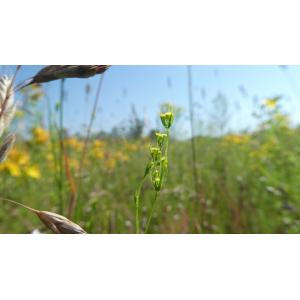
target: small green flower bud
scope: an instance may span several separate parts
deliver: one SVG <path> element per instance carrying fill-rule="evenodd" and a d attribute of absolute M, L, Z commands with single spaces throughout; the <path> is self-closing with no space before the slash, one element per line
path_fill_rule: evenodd
<path fill-rule="evenodd" d="M 152 174 L 152 182 L 155 190 L 158 191 L 160 190 L 161 186 L 161 178 L 160 174 L 158 170 L 155 170 Z"/>
<path fill-rule="evenodd" d="M 154 161 L 158 161 L 160 159 L 161 155 L 161 150 L 157 147 L 151 147 L 150 149 L 150 153 L 153 160 Z"/>
<path fill-rule="evenodd" d="M 163 133 L 156 132 L 155 134 L 156 136 L 158 146 L 161 148 L 163 147 L 164 143 L 167 138 L 167 134 Z"/>
<path fill-rule="evenodd" d="M 174 114 L 171 112 L 167 112 L 165 113 L 161 113 L 160 115 L 161 121 L 163 125 L 166 129 L 168 129 L 172 126 L 174 118 Z"/>
<path fill-rule="evenodd" d="M 168 168 L 168 162 L 167 157 L 163 156 L 161 159 L 162 166 L 166 169 Z"/>

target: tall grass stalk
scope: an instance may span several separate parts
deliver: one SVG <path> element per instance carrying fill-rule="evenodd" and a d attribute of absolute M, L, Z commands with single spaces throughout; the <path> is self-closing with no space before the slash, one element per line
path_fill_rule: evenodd
<path fill-rule="evenodd" d="M 65 99 L 64 87 L 65 79 L 61 79 L 60 84 L 60 95 L 59 116 L 59 210 L 62 215 L 64 211 L 64 97 Z"/>
<path fill-rule="evenodd" d="M 72 214 L 75 209 L 76 217 L 77 217 L 79 213 L 79 210 L 77 209 L 77 205 L 80 200 L 81 193 L 82 175 L 85 160 L 88 150 L 89 143 L 91 135 L 92 127 L 96 117 L 96 114 L 101 93 L 103 85 L 104 78 L 104 74 L 103 73 L 100 77 L 99 82 L 97 88 L 95 99 L 91 115 L 86 134 L 84 141 L 83 149 L 81 155 L 79 165 L 77 188 L 77 194 L 74 200 L 70 211 L 70 215 L 73 215 Z"/>
<path fill-rule="evenodd" d="M 201 228 L 203 231 L 203 226 L 205 210 L 205 206 L 203 202 L 204 201 L 206 201 L 201 197 L 200 193 L 199 182 L 199 178 L 197 168 L 197 152 L 195 140 L 194 121 L 194 113 L 193 92 L 192 70 L 192 66 L 187 66 L 188 82 L 188 88 L 189 118 L 190 122 L 191 140 L 191 153 L 192 161 L 191 159 L 193 178 L 194 184 L 195 198 L 196 202 L 200 197 L 200 201 L 202 205 L 201 214 L 202 216 L 200 221 L 201 223 Z"/>

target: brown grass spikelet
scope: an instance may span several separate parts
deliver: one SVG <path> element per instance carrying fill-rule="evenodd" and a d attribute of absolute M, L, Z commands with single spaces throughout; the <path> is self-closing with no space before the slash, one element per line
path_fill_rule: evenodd
<path fill-rule="evenodd" d="M 46 211 L 43 211 L 37 210 L 26 205 L 20 203 L 13 200 L 0 197 L 0 201 L 1 200 L 15 204 L 23 207 L 36 214 L 43 223 L 53 232 L 57 234 L 86 234 L 87 232 L 77 224 L 71 221 L 65 217 L 61 215 L 54 213 Z"/>
<path fill-rule="evenodd" d="M 42 222 L 50 229 L 55 233 L 60 234 L 86 234 L 85 230 L 75 223 L 71 221 L 65 217 L 55 213 L 44 211 L 37 211 L 35 212 Z"/>
<path fill-rule="evenodd" d="M 95 75 L 104 73 L 111 65 L 48 65 L 40 70 L 36 75 L 29 79 L 24 81 L 19 85 L 17 87 L 18 90 L 23 88 L 32 84 L 39 84 L 55 80 L 69 78 L 87 78 Z"/>

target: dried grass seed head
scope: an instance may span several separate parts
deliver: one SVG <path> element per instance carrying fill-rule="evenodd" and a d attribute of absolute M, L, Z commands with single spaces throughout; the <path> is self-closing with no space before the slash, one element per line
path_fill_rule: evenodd
<path fill-rule="evenodd" d="M 86 233 L 84 229 L 83 229 L 79 226 L 63 216 L 51 212 L 43 211 L 37 211 L 36 213 L 42 222 L 50 229 L 55 233 L 60 234 L 84 234 Z"/>
<path fill-rule="evenodd" d="M 6 76 L 2 76 L 1 78 L 0 76 L 0 135 L 2 135 L 3 131 L 8 127 L 12 120 L 14 116 L 16 109 L 14 102 L 14 95 L 12 87 L 12 78 L 10 78 Z"/>

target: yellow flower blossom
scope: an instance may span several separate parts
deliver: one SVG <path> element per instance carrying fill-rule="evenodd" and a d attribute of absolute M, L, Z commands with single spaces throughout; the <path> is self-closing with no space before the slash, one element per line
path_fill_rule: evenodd
<path fill-rule="evenodd" d="M 106 142 L 102 140 L 98 139 L 97 139 L 93 141 L 93 147 L 96 148 L 104 148 L 106 146 Z"/>
<path fill-rule="evenodd" d="M 21 171 L 19 165 L 11 161 L 5 161 L 4 163 L 0 164 L 0 170 L 7 171 L 8 171 L 11 176 L 15 177 L 19 177 L 21 175 Z"/>
<path fill-rule="evenodd" d="M 13 162 L 19 165 L 23 166 L 28 164 L 30 159 L 29 155 L 25 152 L 17 149 L 15 148 L 13 148 L 10 153 L 9 156 L 8 160 Z"/>
<path fill-rule="evenodd" d="M 276 108 L 278 100 L 279 99 L 265 99 L 264 102 L 264 106 L 270 109 Z"/>
<path fill-rule="evenodd" d="M 110 157 L 104 161 L 104 164 L 107 169 L 112 170 L 116 167 L 116 162 L 115 158 L 111 157 Z"/>
<path fill-rule="evenodd" d="M 83 146 L 83 142 L 82 142 L 75 137 L 70 137 L 72 138 L 69 138 L 64 141 L 65 145 L 69 146 L 74 149 L 79 151 L 82 150 Z"/>
<path fill-rule="evenodd" d="M 239 145 L 247 143 L 250 139 L 249 135 L 237 135 L 231 134 L 229 135 L 228 135 L 224 137 L 224 141 L 228 143 L 239 144 Z"/>
<path fill-rule="evenodd" d="M 125 142 L 124 145 L 124 149 L 125 151 L 134 152 L 138 150 L 138 146 L 136 144 Z"/>
<path fill-rule="evenodd" d="M 128 161 L 129 159 L 128 155 L 124 154 L 122 151 L 118 151 L 114 154 L 114 158 L 118 161 L 123 161 L 121 162 L 125 161 Z"/>
<path fill-rule="evenodd" d="M 39 179 L 41 176 L 41 174 L 39 168 L 36 166 L 29 166 L 25 168 L 25 171 L 26 175 L 35 179 Z"/>
<path fill-rule="evenodd" d="M 105 156 L 105 152 L 101 149 L 92 149 L 92 155 L 99 159 L 103 159 Z"/>
<path fill-rule="evenodd" d="M 38 127 L 36 128 L 34 128 L 32 132 L 34 141 L 39 144 L 44 144 L 48 142 L 49 138 L 49 134 L 45 129 Z"/>

